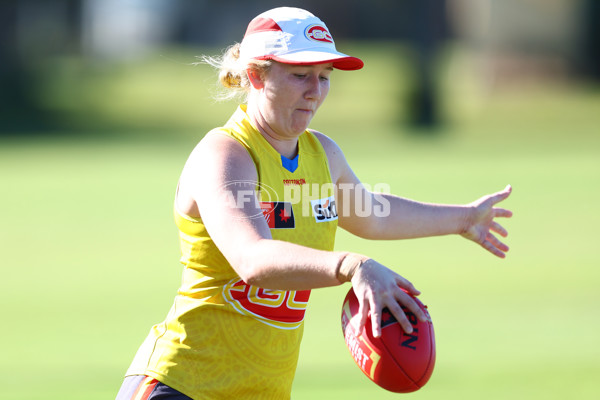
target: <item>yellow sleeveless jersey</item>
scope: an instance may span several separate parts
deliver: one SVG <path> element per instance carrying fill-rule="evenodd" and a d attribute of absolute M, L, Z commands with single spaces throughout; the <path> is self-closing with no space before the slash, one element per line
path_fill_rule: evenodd
<path fill-rule="evenodd" d="M 153 326 L 126 375 L 146 374 L 195 399 L 285 399 L 290 397 L 303 329 L 303 322 L 310 291 L 269 290 L 249 285 L 240 279 L 210 238 L 201 219 L 188 217 L 175 210 L 175 218 L 179 231 L 184 268 L 181 286 L 165 322 Z M 308 131 L 299 136 L 299 154 L 295 160 L 283 159 L 251 124 L 244 109 L 241 105 L 224 127 L 212 131 L 235 138 L 246 148 L 255 163 L 258 175 L 257 187 L 263 215 L 256 216 L 267 220 L 273 238 L 323 250 L 333 250 L 337 215 L 326 154 L 317 138 Z"/>

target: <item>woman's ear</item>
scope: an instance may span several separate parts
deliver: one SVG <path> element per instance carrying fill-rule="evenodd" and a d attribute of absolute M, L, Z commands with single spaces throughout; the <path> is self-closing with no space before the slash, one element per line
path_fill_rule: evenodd
<path fill-rule="evenodd" d="M 253 88 L 258 90 L 263 88 L 264 86 L 264 80 L 261 72 L 256 69 L 253 69 L 249 68 L 246 70 L 249 81 Z"/>

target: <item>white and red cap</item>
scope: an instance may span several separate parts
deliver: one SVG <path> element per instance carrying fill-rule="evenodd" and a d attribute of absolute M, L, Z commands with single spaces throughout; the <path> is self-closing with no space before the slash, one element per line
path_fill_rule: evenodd
<path fill-rule="evenodd" d="M 269 10 L 255 17 L 249 24 L 240 48 L 240 58 L 246 60 L 252 59 L 261 60 L 272 60 L 286 64 L 307 65 L 333 62 L 333 67 L 342 70 L 357 70 L 363 67 L 363 61 L 358 58 L 341 53 L 336 50 L 334 41 L 326 25 L 318 18 L 309 12 L 299 8 L 282 7 Z"/>

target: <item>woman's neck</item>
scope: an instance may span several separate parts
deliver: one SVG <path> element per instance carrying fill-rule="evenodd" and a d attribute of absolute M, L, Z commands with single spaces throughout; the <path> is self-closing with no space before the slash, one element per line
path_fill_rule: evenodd
<path fill-rule="evenodd" d="M 259 132 L 276 151 L 283 156 L 289 159 L 293 159 L 298 153 L 298 137 L 292 137 L 290 138 L 279 135 L 274 131 L 258 110 L 252 109 L 248 106 L 247 112 L 251 122 L 256 127 Z"/>

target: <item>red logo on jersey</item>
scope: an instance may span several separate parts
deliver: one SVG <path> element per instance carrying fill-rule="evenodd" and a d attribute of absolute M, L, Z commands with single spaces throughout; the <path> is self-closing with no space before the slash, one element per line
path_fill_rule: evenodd
<path fill-rule="evenodd" d="M 321 42 L 333 43 L 332 37 L 328 31 L 324 26 L 318 25 L 312 25 L 307 27 L 305 31 L 305 36 L 310 40 Z"/>
<path fill-rule="evenodd" d="M 239 312 L 243 314 L 252 316 L 264 323 L 281 328 L 288 329 L 292 329 L 296 328 L 300 325 L 304 318 L 307 305 L 310 295 L 310 290 L 296 291 L 272 290 L 261 288 L 246 284 L 242 279 L 230 281 L 224 288 L 224 294 L 229 303 Z"/>
<path fill-rule="evenodd" d="M 295 228 L 295 221 L 291 202 L 261 202 L 260 205 L 264 216 L 270 229 L 276 229 Z"/>
<path fill-rule="evenodd" d="M 302 185 L 306 184 L 306 180 L 303 178 L 299 178 L 301 179 L 284 179 L 283 182 L 284 186 Z"/>

